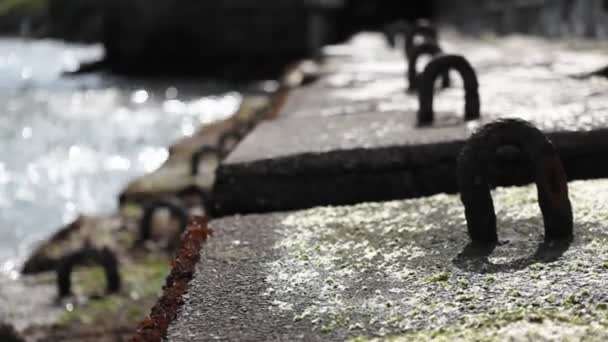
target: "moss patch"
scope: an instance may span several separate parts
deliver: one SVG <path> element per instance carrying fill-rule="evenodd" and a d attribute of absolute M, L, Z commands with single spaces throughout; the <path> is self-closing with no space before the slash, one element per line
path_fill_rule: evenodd
<path fill-rule="evenodd" d="M 406 341 L 517 341 L 521 340 L 532 341 L 572 340 L 601 341 L 608 339 L 608 327 L 605 315 L 592 315 L 586 314 L 581 311 L 567 311 L 528 309 L 520 309 L 499 314 L 489 315 L 482 315 L 470 318 L 465 318 L 456 324 L 441 328 L 417 331 L 399 335 L 369 338 L 365 337 L 359 337 L 352 340 L 360 342 L 367 341 L 389 341 L 393 342 Z"/>

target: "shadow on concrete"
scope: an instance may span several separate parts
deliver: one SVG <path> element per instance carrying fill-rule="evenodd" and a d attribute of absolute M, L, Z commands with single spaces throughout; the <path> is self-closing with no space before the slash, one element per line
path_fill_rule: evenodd
<path fill-rule="evenodd" d="M 489 258 L 497 246 L 509 243 L 508 241 L 497 244 L 484 244 L 476 242 L 469 242 L 453 261 L 453 265 L 464 271 L 479 273 L 491 273 L 514 272 L 525 268 L 533 264 L 540 263 L 549 263 L 557 261 L 569 248 L 573 241 L 572 238 L 558 240 L 546 241 L 539 243 L 535 252 L 532 256 L 522 258 L 518 258 L 506 263 L 499 264 L 491 262 Z M 521 254 L 527 253 L 525 250 L 521 250 Z"/>

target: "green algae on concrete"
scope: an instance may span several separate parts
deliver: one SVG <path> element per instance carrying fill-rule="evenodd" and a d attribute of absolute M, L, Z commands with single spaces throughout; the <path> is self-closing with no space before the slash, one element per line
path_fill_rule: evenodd
<path fill-rule="evenodd" d="M 494 340 L 511 330 L 521 334 L 516 339 L 527 337 L 549 340 L 554 332 L 558 338 L 599 338 L 606 335 L 606 308 L 608 300 L 603 287 L 608 280 L 608 271 L 605 266 L 608 256 L 608 181 L 571 182 L 570 192 L 575 218 L 575 240 L 568 246 L 543 244 L 543 223 L 533 186 L 497 190 L 493 192 L 499 238 L 507 243 L 498 247 L 487 257 L 471 255 L 462 205 L 457 195 L 439 195 L 423 199 L 365 204 L 347 207 L 325 207 L 291 213 L 282 222 L 281 237 L 274 247 L 281 257 L 268 263 L 267 289 L 264 295 L 273 299 L 273 311 L 292 315 L 294 321 L 308 320 L 319 333 L 345 332 L 350 336 L 392 336 L 396 339 L 420 339 L 444 336 L 446 340 L 467 339 Z"/>
<path fill-rule="evenodd" d="M 371 341 L 375 342 L 386 341 L 394 342 L 409 341 L 540 341 L 552 341 L 556 340 L 575 341 L 583 340 L 588 341 L 605 341 L 608 337 L 608 326 L 605 314 L 587 315 L 572 311 L 567 312 L 551 310 L 524 309 L 493 315 L 481 315 L 471 318 L 464 318 L 459 323 L 445 327 L 434 329 L 417 331 L 398 335 L 371 338 L 363 337 L 357 337 L 351 341 L 356 342 Z"/>

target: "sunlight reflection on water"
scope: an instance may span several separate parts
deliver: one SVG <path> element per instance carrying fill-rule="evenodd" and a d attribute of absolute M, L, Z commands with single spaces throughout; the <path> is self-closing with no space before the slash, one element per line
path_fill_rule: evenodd
<path fill-rule="evenodd" d="M 14 278 L 20 263 L 34 242 L 46 237 L 63 224 L 74 219 L 79 213 L 99 213 L 110 212 L 115 208 L 117 195 L 132 178 L 160 167 L 168 155 L 166 147 L 172 142 L 185 135 L 192 135 L 198 126 L 229 116 L 239 107 L 243 97 L 228 86 L 206 82 L 172 82 L 127 80 L 106 75 L 93 74 L 75 78 L 60 77 L 62 70 L 73 70 L 79 61 L 99 58 L 103 52 L 99 46 L 74 46 L 52 41 L 25 42 L 17 39 L 0 39 L 0 274 Z"/>

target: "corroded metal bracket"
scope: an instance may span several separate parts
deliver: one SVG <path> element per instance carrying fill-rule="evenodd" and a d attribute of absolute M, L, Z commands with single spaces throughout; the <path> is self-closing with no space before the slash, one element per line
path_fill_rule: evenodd
<path fill-rule="evenodd" d="M 238 144 L 242 139 L 244 135 L 242 131 L 238 129 L 234 129 L 226 132 L 221 135 L 219 139 L 218 146 L 223 158 L 224 157 L 227 156 Z"/>
<path fill-rule="evenodd" d="M 206 158 L 215 158 L 219 162 L 222 154 L 221 150 L 215 147 L 211 146 L 202 146 L 192 155 L 190 167 L 190 172 L 192 176 L 197 176 L 199 171 L 198 169 L 200 162 Z"/>
<path fill-rule="evenodd" d="M 181 200 L 185 207 L 191 207 L 194 205 L 199 205 L 199 203 L 192 202 L 198 200 L 205 212 L 205 213 L 209 213 L 211 209 L 212 197 L 212 190 L 206 190 L 196 185 L 190 185 L 177 192 L 176 197 Z"/>
<path fill-rule="evenodd" d="M 165 208 L 169 210 L 172 217 L 178 219 L 180 224 L 180 231 L 184 231 L 187 226 L 189 218 L 188 212 L 180 206 L 168 200 L 158 200 L 150 203 L 144 207 L 144 213 L 140 222 L 139 231 L 139 238 L 137 244 L 147 240 L 151 237 L 151 226 L 153 215 L 157 209 Z"/>
<path fill-rule="evenodd" d="M 61 298 L 71 295 L 71 274 L 75 266 L 83 264 L 87 262 L 93 262 L 102 266 L 104 270 L 106 279 L 106 290 L 108 294 L 115 293 L 119 291 L 121 287 L 121 280 L 118 268 L 118 260 L 114 253 L 108 248 L 97 249 L 90 247 L 86 247 L 82 249 L 69 254 L 60 259 L 56 271 L 59 296 Z"/>
<path fill-rule="evenodd" d="M 442 53 L 441 48 L 434 42 L 426 42 L 420 45 L 415 46 L 411 55 L 408 62 L 408 73 L 409 91 L 414 91 L 418 89 L 418 85 L 420 77 L 420 74 L 417 70 L 417 63 L 419 58 L 423 55 L 428 55 L 434 57 Z M 442 87 L 446 88 L 450 87 L 451 82 L 449 76 L 449 70 L 446 70 L 442 75 Z"/>
<path fill-rule="evenodd" d="M 480 102 L 478 90 L 479 85 L 476 74 L 472 66 L 463 56 L 457 55 L 441 55 L 434 58 L 426 67 L 419 81 L 419 108 L 417 116 L 419 125 L 430 125 L 434 120 L 434 111 L 433 106 L 435 82 L 438 76 L 444 74 L 450 70 L 456 70 L 461 76 L 464 84 L 465 94 L 465 120 L 472 120 L 480 118 Z"/>
<path fill-rule="evenodd" d="M 189 197 L 196 197 L 202 201 L 203 203 L 207 203 L 210 200 L 211 196 L 210 192 L 205 190 L 202 188 L 196 185 L 190 185 L 177 192 L 177 197 L 183 200 L 184 198 Z"/>
<path fill-rule="evenodd" d="M 468 140 L 459 157 L 457 173 L 462 202 L 465 207 L 465 213 L 469 235 L 474 242 L 497 243 L 496 218 L 489 185 L 492 178 L 491 165 L 496 158 L 496 154 L 509 149 L 509 154 L 519 153 L 530 167 L 537 188 L 539 205 L 542 213 L 545 229 L 545 241 L 551 241 L 571 238 L 573 234 L 573 215 L 568 193 L 567 179 L 559 156 L 554 146 L 539 129 L 525 121 L 517 119 L 507 119 L 494 122 L 483 127 Z"/>
<path fill-rule="evenodd" d="M 408 23 L 406 21 L 400 20 L 387 25 L 383 28 L 383 32 L 388 44 L 392 48 L 396 47 L 397 38 L 400 34 L 404 36 L 407 34 L 409 27 Z"/>
<path fill-rule="evenodd" d="M 431 41 L 432 42 L 438 42 L 438 33 L 435 27 L 427 20 L 418 20 L 414 26 L 407 30 L 405 38 L 405 54 L 408 60 L 410 59 L 414 49 L 415 45 L 415 38 L 419 36 L 423 38 L 425 42 Z"/>

